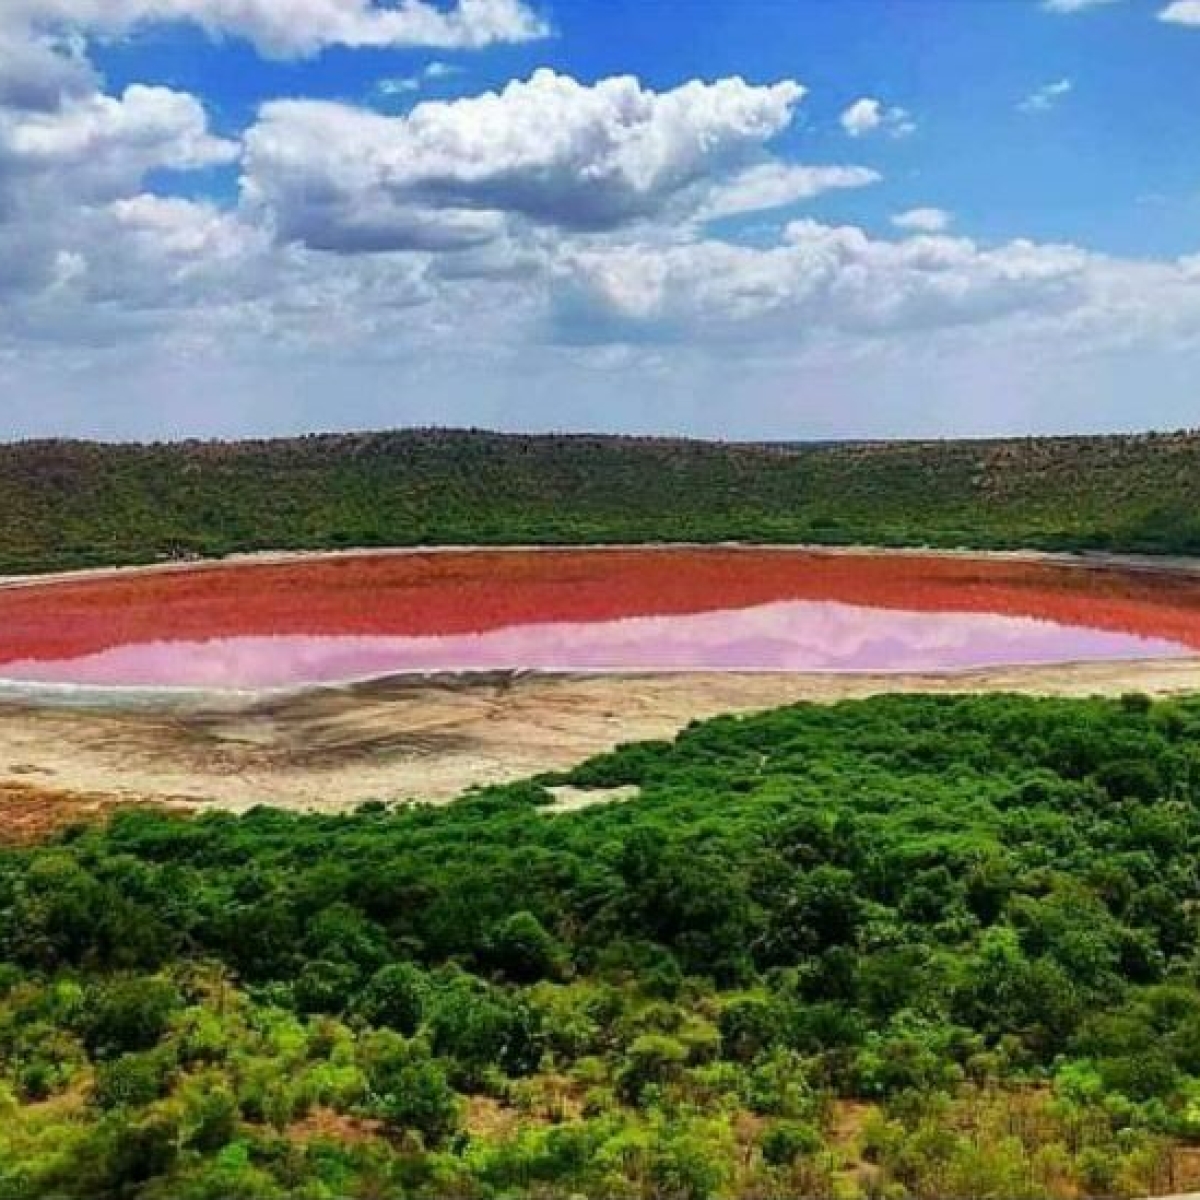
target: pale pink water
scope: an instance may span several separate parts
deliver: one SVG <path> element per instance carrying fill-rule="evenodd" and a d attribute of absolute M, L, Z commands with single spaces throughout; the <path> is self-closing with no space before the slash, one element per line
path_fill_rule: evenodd
<path fill-rule="evenodd" d="M 254 634 L 196 639 L 133 641 L 74 657 L 0 660 L 0 677 L 12 680 L 102 686 L 232 688 L 260 688 L 335 682 L 400 673 L 511 669 L 565 671 L 950 671 L 987 666 L 1187 656 L 1195 652 L 1180 641 L 999 613 L 904 611 L 831 601 L 787 600 L 736 609 L 593 620 L 534 622 L 447 635 Z"/>

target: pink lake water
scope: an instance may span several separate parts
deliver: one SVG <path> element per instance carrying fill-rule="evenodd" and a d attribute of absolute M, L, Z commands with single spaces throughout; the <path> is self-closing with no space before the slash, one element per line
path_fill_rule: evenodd
<path fill-rule="evenodd" d="M 263 688 L 353 680 L 401 673 L 509 670 L 572 671 L 950 671 L 990 666 L 1187 656 L 1191 651 L 1173 641 L 990 614 L 892 612 L 833 602 L 793 601 L 705 613 L 618 619 L 609 621 L 536 623 L 473 634 L 416 637 L 291 635 L 226 637 L 197 641 L 157 641 L 127 644 L 80 657 L 56 661 L 27 660 L 5 663 L 0 670 L 9 679 L 105 686 Z"/>
<path fill-rule="evenodd" d="M 713 550 L 385 556 L 158 574 L 0 591 L 0 680 L 89 686 L 249 689 L 328 683 L 405 673 L 511 670 L 564 671 L 953 671 L 990 666 L 1188 657 L 1200 648 L 1200 589 L 1193 580 L 980 561 Z"/>

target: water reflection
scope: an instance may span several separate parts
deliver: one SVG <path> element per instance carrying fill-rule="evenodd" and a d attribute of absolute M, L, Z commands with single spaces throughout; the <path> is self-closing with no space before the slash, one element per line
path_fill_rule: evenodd
<path fill-rule="evenodd" d="M 1195 651 L 1171 639 L 994 613 L 902 611 L 829 601 L 789 600 L 736 609 L 603 620 L 529 623 L 437 636 L 286 634 L 126 642 L 93 653 L 48 659 L 27 658 L 0 665 L 0 677 L 17 680 L 107 686 L 257 688 L 340 681 L 406 672 L 509 669 L 576 671 L 945 671 L 987 666 L 1187 656 Z"/>

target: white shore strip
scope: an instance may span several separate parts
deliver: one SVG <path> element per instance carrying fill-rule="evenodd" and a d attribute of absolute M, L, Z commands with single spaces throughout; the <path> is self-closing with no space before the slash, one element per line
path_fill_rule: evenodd
<path fill-rule="evenodd" d="M 175 559 L 151 563 L 75 569 L 67 571 L 0 576 L 0 588 L 24 587 L 153 574 L 168 574 L 252 566 L 297 564 L 315 561 L 391 557 L 481 554 L 557 554 L 593 552 L 698 552 L 711 551 L 796 554 L 836 557 L 932 558 L 1038 564 L 1095 569 L 1200 574 L 1200 558 L 1191 556 L 1142 554 L 1101 551 L 990 550 L 969 548 L 906 547 L 731 541 L 704 542 L 668 541 L 663 542 L 528 544 L 448 544 L 308 550 L 268 550 L 239 552 L 215 558 Z"/>

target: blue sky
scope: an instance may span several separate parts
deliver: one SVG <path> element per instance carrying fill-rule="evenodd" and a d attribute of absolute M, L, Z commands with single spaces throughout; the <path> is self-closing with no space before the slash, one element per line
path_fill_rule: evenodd
<path fill-rule="evenodd" d="M 734 437 L 929 436 L 1200 425 L 1200 3 L 1177 0 L 412 0 L 404 10 L 371 0 L 248 0 L 240 9 L 208 0 L 16 0 L 0 16 L 0 256 L 0 384 L 12 398 L 0 435 L 217 436 L 416 423 L 675 432 Z"/>
<path fill-rule="evenodd" d="M 775 144 L 781 155 L 838 161 L 848 153 L 837 115 L 862 94 L 888 96 L 921 116 L 921 137 L 857 148 L 856 158 L 888 170 L 889 185 L 860 195 L 831 197 L 819 206 L 822 215 L 885 229 L 893 207 L 935 201 L 954 210 L 970 234 L 992 239 L 1020 236 L 1079 240 L 1096 249 L 1131 255 L 1178 255 L 1196 250 L 1200 225 L 1200 38 L 1153 18 L 1163 5 L 1152 0 L 1113 3 L 1071 16 L 1049 14 L 1034 0 L 563 0 L 539 8 L 554 25 L 551 38 L 479 52 L 331 49 L 315 61 L 263 61 L 247 43 L 215 42 L 194 28 L 173 25 L 99 50 L 94 56 L 115 86 L 144 80 L 164 83 L 207 97 L 217 126 L 233 134 L 252 121 L 257 105 L 281 95 L 318 97 L 402 111 L 425 98 L 450 98 L 497 87 L 547 64 L 589 83 L 616 74 L 634 74 L 653 88 L 668 89 L 690 79 L 740 75 L 756 83 L 796 77 L 813 92 L 802 116 Z M 462 70 L 391 103 L 375 91 L 380 78 L 411 77 L 436 58 Z M 1032 115 L 1018 106 L 1038 89 L 1065 79 L 1073 88 L 1051 111 Z"/>

